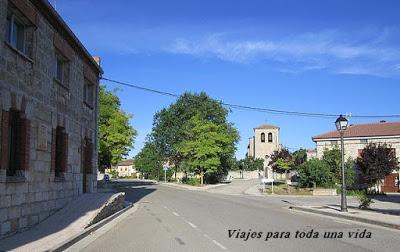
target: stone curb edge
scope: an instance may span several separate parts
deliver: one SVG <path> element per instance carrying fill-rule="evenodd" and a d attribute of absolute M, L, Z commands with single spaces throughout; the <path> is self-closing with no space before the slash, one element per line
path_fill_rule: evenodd
<path fill-rule="evenodd" d="M 322 211 L 305 207 L 294 206 L 290 206 L 289 209 L 294 210 L 322 215 L 333 217 L 335 217 L 349 220 L 361 222 L 369 224 L 376 225 L 384 227 L 393 229 L 400 230 L 400 225 L 393 224 L 385 222 L 378 221 L 360 217 L 343 215 L 339 214 Z"/>
<path fill-rule="evenodd" d="M 110 216 L 95 224 L 87 228 L 81 232 L 67 240 L 47 251 L 58 252 L 63 251 L 86 237 L 103 226 L 122 214 L 134 206 L 131 202 L 130 204 L 119 211 Z"/>

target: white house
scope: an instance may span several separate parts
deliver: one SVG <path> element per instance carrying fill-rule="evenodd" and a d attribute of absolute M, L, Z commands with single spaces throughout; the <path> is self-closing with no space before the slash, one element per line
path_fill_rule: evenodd
<path fill-rule="evenodd" d="M 135 167 L 133 159 L 126 159 L 128 160 L 124 160 L 120 161 L 114 169 L 118 172 L 118 176 L 121 177 L 130 177 L 139 178 L 139 174 Z"/>

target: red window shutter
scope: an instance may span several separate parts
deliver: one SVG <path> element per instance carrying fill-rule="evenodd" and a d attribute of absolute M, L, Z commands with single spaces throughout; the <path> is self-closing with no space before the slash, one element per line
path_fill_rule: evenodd
<path fill-rule="evenodd" d="M 7 169 L 8 164 L 9 148 L 9 142 L 8 144 L 9 138 L 9 112 L 7 111 L 2 111 L 1 131 L 1 138 L 0 145 L 1 143 L 0 168 L 3 169 Z"/>
<path fill-rule="evenodd" d="M 62 142 L 63 146 L 62 151 L 62 165 L 61 170 L 63 173 L 67 172 L 68 168 L 68 134 L 64 132 L 62 136 Z"/>
<path fill-rule="evenodd" d="M 56 129 L 52 129 L 51 144 L 51 171 L 55 171 L 56 161 Z"/>

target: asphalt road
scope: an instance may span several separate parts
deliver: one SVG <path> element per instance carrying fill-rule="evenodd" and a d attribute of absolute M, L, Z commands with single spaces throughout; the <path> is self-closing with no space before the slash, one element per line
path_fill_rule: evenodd
<path fill-rule="evenodd" d="M 83 251 L 237 251 L 399 251 L 400 245 L 400 232 L 388 229 L 315 215 L 296 212 L 287 209 L 288 204 L 277 197 L 258 197 L 246 195 L 238 195 L 236 190 L 234 194 L 214 193 L 182 190 L 160 185 L 153 185 L 124 183 L 127 199 L 137 204 L 137 210 L 115 226 L 88 244 L 83 241 L 84 247 L 74 246 Z M 236 237 L 237 231 L 229 238 L 229 230 L 238 230 L 246 232 L 257 232 L 256 237 L 246 240 L 247 233 L 241 238 L 241 233 Z M 349 232 L 360 232 L 364 231 L 367 236 L 369 231 L 372 238 L 348 238 Z M 295 237 L 297 231 L 311 234 L 315 238 Z M 324 238 L 325 231 L 332 235 L 337 232 L 338 238 Z M 267 241 L 266 236 L 272 236 Z M 340 239 L 340 232 L 344 234 Z"/>

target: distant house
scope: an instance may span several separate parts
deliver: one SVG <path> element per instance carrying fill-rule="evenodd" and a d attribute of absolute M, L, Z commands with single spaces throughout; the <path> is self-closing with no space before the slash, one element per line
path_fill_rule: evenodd
<path fill-rule="evenodd" d="M 274 151 L 280 150 L 281 147 L 279 141 L 279 134 L 280 128 L 276 126 L 272 125 L 265 124 L 254 128 L 254 136 L 249 138 L 249 142 L 247 150 L 247 156 L 257 158 L 264 159 L 264 171 L 261 175 L 271 179 L 273 175 L 271 167 L 267 164 L 270 162 L 270 157 Z"/>
<path fill-rule="evenodd" d="M 385 143 L 391 146 L 396 153 L 400 153 L 400 122 L 388 122 L 382 121 L 377 123 L 359 124 L 350 125 L 344 134 L 345 154 L 345 158 L 351 158 L 355 159 L 359 156 L 366 145 L 370 143 L 382 144 Z M 337 146 L 340 148 L 340 136 L 337 130 L 315 136 L 311 139 L 316 143 L 317 154 L 317 158 L 322 158 L 325 149 L 331 149 Z M 385 177 L 381 187 L 382 192 L 395 192 L 399 191 L 399 171 L 393 171 L 393 173 Z"/>
<path fill-rule="evenodd" d="M 138 173 L 134 165 L 134 160 L 132 159 L 126 159 L 128 160 L 124 160 L 120 161 L 116 167 L 113 168 L 116 170 L 117 170 L 119 177 L 133 177 L 137 178 L 139 174 Z"/>

